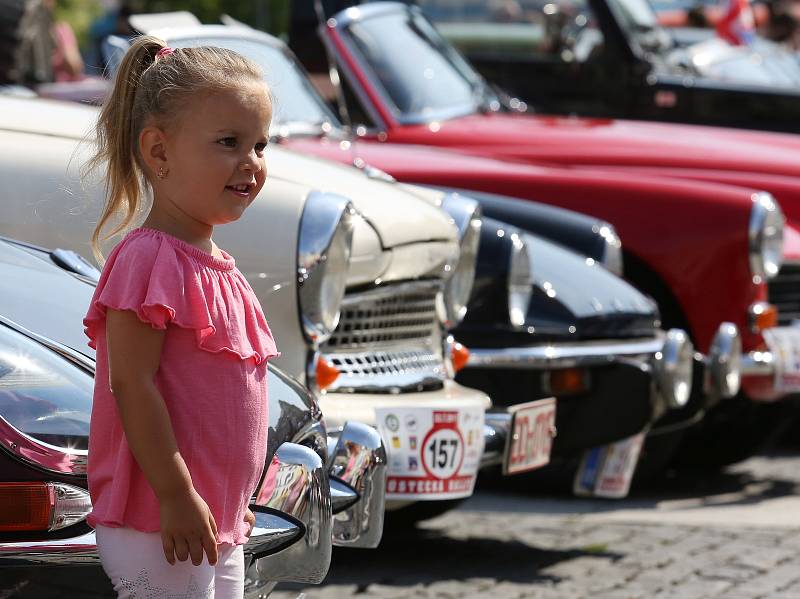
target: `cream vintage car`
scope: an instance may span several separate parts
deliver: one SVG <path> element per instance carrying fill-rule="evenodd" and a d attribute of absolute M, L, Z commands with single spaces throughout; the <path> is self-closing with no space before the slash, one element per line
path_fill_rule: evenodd
<path fill-rule="evenodd" d="M 508 449 L 508 425 L 494 427 L 485 412 L 492 404 L 485 393 L 456 384 L 452 377 L 464 351 L 445 332 L 463 315 L 472 285 L 480 223 L 476 203 L 459 196 L 397 183 L 377 170 L 344 167 L 271 146 L 267 154 L 269 178 L 261 194 L 239 222 L 217 228 L 216 239 L 235 259 L 260 299 L 282 354 L 275 364 L 303 382 L 317 396 L 327 424 L 331 448 L 348 419 L 371 425 L 381 432 L 389 452 L 386 487 L 388 508 L 403 507 L 418 501 L 445 501 L 441 506 L 471 495 L 479 467 L 499 461 Z M 102 193 L 101 181 L 81 181 L 81 167 L 92 149 L 88 133 L 97 115 L 95 108 L 46 100 L 0 97 L 0 233 L 45 246 L 66 248 L 90 258 L 89 238 L 98 216 Z M 343 532 L 334 542 L 362 546 L 375 545 L 380 536 L 376 514 L 362 504 L 339 515 Z M 377 497 L 385 485 L 379 480 L 356 481 L 361 495 Z M 337 468 L 353 467 L 343 458 Z"/>

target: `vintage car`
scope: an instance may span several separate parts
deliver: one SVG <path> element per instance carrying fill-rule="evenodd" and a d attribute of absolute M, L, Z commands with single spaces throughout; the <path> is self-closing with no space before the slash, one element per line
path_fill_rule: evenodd
<path fill-rule="evenodd" d="M 518 403 L 520 389 L 525 388 L 528 401 L 556 397 L 556 427 L 559 432 L 552 447 L 556 468 L 571 460 L 570 473 L 579 466 L 577 458 L 585 451 L 603 453 L 607 446 L 647 429 L 656 432 L 667 421 L 674 432 L 698 417 L 711 401 L 735 393 L 738 386 L 738 332 L 728 325 L 720 330 L 709 381 L 712 387 L 706 395 L 701 384 L 690 398 L 691 350 L 684 332 L 672 331 L 665 336 L 659 331 L 654 304 L 598 264 L 620 272 L 621 246 L 610 224 L 554 207 L 513 203 L 528 220 L 527 228 L 541 230 L 578 250 L 581 256 L 502 222 L 485 219 L 480 232 L 476 277 L 479 282 L 468 303 L 465 320 L 452 330 L 456 340 L 470 346 L 470 358 L 457 379 L 487 392 L 498 406 Z M 279 107 L 273 122 L 280 138 L 287 138 L 286 130 L 315 131 L 314 123 L 298 120 L 317 117 L 326 110 L 310 89 L 282 44 L 258 31 L 199 25 L 150 30 L 148 23 L 159 24 L 172 15 L 143 15 L 135 20 L 137 27 L 161 36 L 174 47 L 202 44 L 232 47 L 262 64 Z M 648 470 L 656 469 L 670 451 L 670 444 L 662 444 L 658 451 L 648 447 Z M 513 444 L 512 451 L 504 470 L 519 472 L 531 467 L 514 452 L 526 447 Z M 513 408 L 515 420 L 534 422 L 539 415 L 543 431 L 547 429 L 543 416 Z M 499 427 L 509 423 L 510 414 L 500 412 L 486 416 Z M 387 179 L 387 175 L 362 163 L 365 172 Z M 484 196 L 479 201 L 486 206 L 503 201 Z M 660 420 L 670 407 L 683 410 Z M 625 491 L 637 460 L 631 462 Z M 529 282 L 529 266 L 534 271 L 532 288 Z M 622 386 L 630 391 L 621 397 L 617 391 Z M 528 253 L 538 257 L 528 264 Z M 658 354 L 670 356 L 659 362 Z M 182 14 L 180 24 L 188 19 Z"/>
<path fill-rule="evenodd" d="M 162 32 L 176 45 L 182 40 L 203 40 L 208 43 L 235 44 L 235 48 L 262 61 L 272 75 L 273 89 L 283 107 L 277 131 L 279 142 L 300 151 L 360 166 L 375 174 L 375 166 L 391 173 L 401 180 L 462 189 L 481 203 L 484 214 L 519 226 L 563 244 L 569 227 L 556 227 L 540 211 L 533 215 L 518 202 L 495 197 L 497 193 L 545 201 L 620 221 L 634 242 L 633 251 L 627 241 L 624 250 L 627 276 L 659 300 L 666 325 L 685 328 L 706 355 L 705 360 L 728 365 L 731 341 L 719 344 L 717 335 L 730 338 L 731 328 L 721 323 L 730 320 L 746 330 L 748 349 L 758 352 L 746 357 L 752 373 L 757 358 L 763 363 L 758 366 L 772 372 L 770 364 L 763 364 L 766 355 L 752 330 L 747 307 L 762 300 L 767 287 L 751 281 L 750 270 L 773 258 L 775 243 L 780 249 L 780 229 L 761 221 L 765 215 L 780 222 L 780 214 L 767 196 L 759 196 L 766 205 L 753 205 L 753 191 L 718 185 L 678 183 L 651 176 L 622 176 L 616 173 L 532 166 L 388 141 L 388 131 L 362 128 L 358 137 L 349 137 L 332 112 L 328 110 L 281 42 L 258 31 L 210 26 L 190 30 Z M 724 461 L 751 452 L 771 427 L 757 424 L 759 417 L 748 415 L 746 429 L 726 438 L 729 422 L 728 414 L 712 449 L 702 453 Z M 705 399 L 711 403 L 739 388 L 736 369 L 714 367 L 713 385 Z M 774 406 L 754 408 L 740 396 L 726 403 L 726 411 L 776 412 Z M 703 222 L 677 219 L 672 215 L 676 207 L 707 212 Z M 713 299 L 719 284 L 734 301 L 721 311 Z M 702 368 L 694 369 L 700 393 L 704 389 Z M 596 221 L 597 232 L 608 234 L 613 230 Z M 748 222 L 752 217 L 754 244 L 750 247 Z M 587 255 L 592 242 L 575 248 Z M 594 247 L 608 247 L 608 243 L 597 243 L 601 236 L 594 235 Z M 672 286 L 679 287 L 681 303 L 676 301 Z M 670 253 L 685 257 L 686 262 L 671 260 Z M 703 268 L 686 269 L 689 263 L 703 264 Z M 717 259 L 728 257 L 720 269 Z M 730 347 L 720 354 L 722 344 Z"/>
<path fill-rule="evenodd" d="M 81 322 L 100 272 L 73 252 L 60 249 L 51 251 L 5 238 L 0 240 L 0 443 L 0 498 L 0 593 L 13 595 L 22 588 L 28 597 L 49 595 L 56 590 L 71 596 L 87 596 L 98 590 L 110 591 L 110 584 L 101 571 L 93 532 L 84 519 L 91 508 L 86 477 L 89 424 L 92 402 L 94 355 L 87 345 Z M 317 402 L 305 388 L 270 364 L 270 414 L 269 445 L 263 478 L 253 495 L 250 506 L 256 516 L 256 528 L 245 548 L 247 597 L 263 596 L 279 581 L 321 582 L 328 570 L 333 537 L 346 540 L 362 531 L 380 537 L 386 453 L 376 431 L 359 423 L 347 423 L 330 454 L 326 432 Z M 373 512 L 352 508 L 366 488 L 378 484 L 378 492 L 367 488 Z M 51 567 L 61 566 L 54 588 Z"/>
<path fill-rule="evenodd" d="M 553 2 L 522 2 L 523 9 L 513 16 L 495 10 L 490 2 L 451 3 L 440 0 L 416 0 L 417 4 L 431 17 L 444 37 L 454 44 L 489 81 L 542 113 L 654 120 L 719 125 L 791 132 L 800 132 L 800 63 L 791 51 L 757 35 L 750 44 L 733 45 L 707 29 L 667 29 L 660 24 L 657 15 L 647 0 L 560 0 Z"/>
<path fill-rule="evenodd" d="M 333 444 L 347 420 L 377 426 L 389 449 L 387 488 L 390 508 L 420 501 L 452 501 L 471 495 L 479 466 L 508 456 L 509 421 L 496 424 L 483 413 L 492 405 L 486 393 L 455 383 L 453 373 L 467 351 L 447 336 L 447 328 L 463 317 L 474 276 L 476 246 L 480 227 L 476 203 L 438 191 L 401 185 L 361 170 L 303 157 L 278 146 L 268 150 L 269 181 L 242 221 L 215 230 L 215 240 L 232 253 L 264 306 L 282 355 L 275 363 L 300 380 L 317 396 Z M 86 135 L 97 116 L 96 109 L 70 103 L 0 97 L 4 118 L 0 128 L 0 189 L 7 200 L 0 228 L 32 243 L 69 248 L 85 256 L 91 255 L 88 240 L 100 209 L 101 187 L 87 177 L 81 182 L 78 172 L 92 146 Z M 44 160 L 37 160 L 37 173 L 20 186 L 18 161 L 43 156 L 37 147 L 45 140 L 49 147 Z M 381 536 L 373 531 L 355 531 L 348 540 L 334 539 L 337 544 L 372 547 Z"/>

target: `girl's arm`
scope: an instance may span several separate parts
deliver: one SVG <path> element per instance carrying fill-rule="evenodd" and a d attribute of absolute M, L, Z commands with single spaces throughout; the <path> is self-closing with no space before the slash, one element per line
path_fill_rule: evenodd
<path fill-rule="evenodd" d="M 152 328 L 149 324 L 142 322 L 133 311 L 107 309 L 106 334 L 108 348 L 110 385 L 116 401 L 127 442 L 138 464 L 157 496 L 160 506 L 162 544 L 167 561 L 173 565 L 176 558 L 183 562 L 190 555 L 195 566 L 201 563 L 204 549 L 212 566 L 217 560 L 216 525 L 208 506 L 194 489 L 188 469 L 178 449 L 170 419 L 164 400 L 154 383 L 154 377 L 159 367 L 165 331 Z"/>

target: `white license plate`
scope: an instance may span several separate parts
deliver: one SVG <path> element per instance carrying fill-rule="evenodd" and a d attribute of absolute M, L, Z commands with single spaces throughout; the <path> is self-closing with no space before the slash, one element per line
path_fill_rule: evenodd
<path fill-rule="evenodd" d="M 769 349 L 773 356 L 775 371 L 775 386 L 776 390 L 789 393 L 800 391 L 800 327 L 796 326 L 778 327 L 765 329 L 762 333 Z"/>
<path fill-rule="evenodd" d="M 608 445 L 592 448 L 585 453 L 575 478 L 573 489 L 576 495 L 615 498 L 627 497 L 646 433 L 640 432 L 633 436 Z"/>
<path fill-rule="evenodd" d="M 504 462 L 503 473 L 511 475 L 528 471 L 545 466 L 549 463 L 552 446 L 552 440 L 556 433 L 555 423 L 556 413 L 556 399 L 548 398 L 514 406 L 508 409 L 512 415 L 511 433 Z"/>

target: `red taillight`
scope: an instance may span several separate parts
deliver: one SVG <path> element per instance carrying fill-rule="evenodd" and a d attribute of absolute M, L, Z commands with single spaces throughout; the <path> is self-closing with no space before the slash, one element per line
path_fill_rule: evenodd
<path fill-rule="evenodd" d="M 54 489 L 45 483 L 37 482 L 15 482 L 11 483 L 0 483 L 0 531 L 46 531 L 51 528 L 55 504 L 55 498 Z"/>

